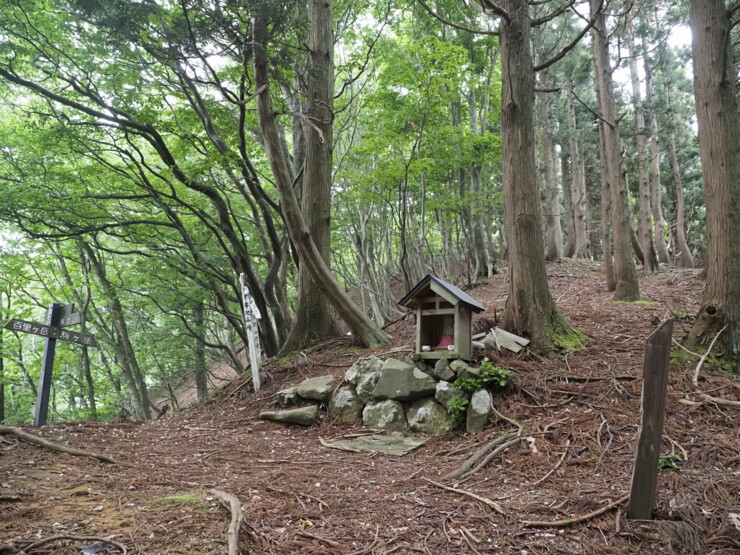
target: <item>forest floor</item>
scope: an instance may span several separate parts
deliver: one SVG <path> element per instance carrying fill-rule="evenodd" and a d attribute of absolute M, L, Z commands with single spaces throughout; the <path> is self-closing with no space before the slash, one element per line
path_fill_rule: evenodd
<path fill-rule="evenodd" d="M 563 527 L 524 527 L 524 521 L 556 521 L 590 513 L 629 493 L 640 410 L 641 377 L 645 339 L 663 318 L 675 317 L 674 338 L 680 340 L 698 308 L 703 283 L 698 271 L 671 270 L 641 279 L 642 302 L 629 304 L 612 303 L 598 264 L 568 261 L 548 266 L 551 291 L 572 325 L 591 337 L 585 350 L 544 360 L 532 354 L 489 354 L 496 364 L 514 371 L 512 388 L 494 399 L 498 412 L 522 424 L 525 437 L 468 479 L 445 483 L 497 502 L 504 515 L 475 500 L 427 483 L 460 466 L 481 445 L 514 426 L 497 419 L 478 437 L 458 433 L 432 438 L 415 452 L 399 457 L 326 448 L 319 440 L 364 432 L 333 421 L 326 413 L 309 429 L 258 420 L 258 413 L 272 406 L 272 393 L 307 377 L 329 373 L 342 376 L 358 357 L 384 353 L 412 342 L 413 325 L 408 319 L 392 327 L 393 343 L 381 349 L 359 350 L 338 340 L 326 342 L 294 360 L 267 366 L 265 388 L 257 395 L 236 381 L 211 402 L 151 422 L 57 423 L 30 432 L 59 443 L 102 453 L 130 464 L 114 465 L 54 452 L 0 435 L 0 541 L 20 546 L 55 535 L 107 537 L 126 546 L 129 554 L 225 553 L 230 512 L 208 493 L 214 487 L 238 497 L 243 505 L 242 545 L 252 553 L 296 554 L 475 553 L 740 553 L 740 436 L 737 410 L 701 401 L 692 392 L 691 376 L 697 359 L 671 363 L 662 455 L 679 455 L 678 468 L 659 472 L 655 521 L 627 521 L 622 505 L 588 521 Z M 487 317 L 504 309 L 507 277 L 498 275 L 469 291 L 487 307 Z M 738 400 L 738 380 L 705 364 L 701 385 L 705 393 Z M 40 553 L 79 553 L 86 542 L 61 540 L 32 551 Z"/>

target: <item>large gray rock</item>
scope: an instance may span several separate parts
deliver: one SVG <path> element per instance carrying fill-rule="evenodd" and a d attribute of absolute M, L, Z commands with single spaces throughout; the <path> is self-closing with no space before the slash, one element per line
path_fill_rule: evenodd
<path fill-rule="evenodd" d="M 432 397 L 415 401 L 409 408 L 407 412 L 407 419 L 411 430 L 417 432 L 433 435 L 449 432 L 455 425 L 454 419 L 442 405 L 438 403 Z"/>
<path fill-rule="evenodd" d="M 436 362 L 432 371 L 432 376 L 439 380 L 451 381 L 456 375 L 450 367 L 448 359 L 441 359 Z"/>
<path fill-rule="evenodd" d="M 380 370 L 370 373 L 369 372 L 361 375 L 357 378 L 356 387 L 357 394 L 364 403 L 366 403 L 373 400 L 373 392 L 380 376 Z"/>
<path fill-rule="evenodd" d="M 493 411 L 491 394 L 486 389 L 480 389 L 473 394 L 467 411 L 466 426 L 466 431 L 471 434 L 475 434 L 481 432 L 485 427 Z"/>
<path fill-rule="evenodd" d="M 363 426 L 370 428 L 383 429 L 393 432 L 406 432 L 408 427 L 402 403 L 391 400 L 386 400 L 384 401 L 374 401 L 367 404 L 363 411 Z"/>
<path fill-rule="evenodd" d="M 333 384 L 337 379 L 331 375 L 325 375 L 305 380 L 296 386 L 296 391 L 299 396 L 305 399 L 314 400 L 322 402 L 328 401 L 331 397 L 334 388 Z"/>
<path fill-rule="evenodd" d="M 381 371 L 380 376 L 372 394 L 375 399 L 389 399 L 401 401 L 413 400 L 434 395 L 436 388 L 436 380 L 412 365 L 392 359 L 385 362 Z"/>
<path fill-rule="evenodd" d="M 468 395 L 461 389 L 449 382 L 445 381 L 441 381 L 437 383 L 435 395 L 436 401 L 443 405 L 446 409 L 450 409 L 456 399 L 468 399 Z"/>
<path fill-rule="evenodd" d="M 362 421 L 362 413 L 364 404 L 357 394 L 353 387 L 347 386 L 341 388 L 334 393 L 329 403 L 328 410 L 329 414 L 344 422 L 353 423 Z"/>
<path fill-rule="evenodd" d="M 480 378 L 480 369 L 471 367 L 462 360 L 455 360 L 450 363 L 450 367 L 455 374 L 459 378 Z"/>
<path fill-rule="evenodd" d="M 314 423 L 317 417 L 318 408 L 316 405 L 284 411 L 279 411 L 275 412 L 271 411 L 259 413 L 261 419 L 279 422 L 297 424 L 305 426 L 309 426 Z"/>
<path fill-rule="evenodd" d="M 282 407 L 287 407 L 292 406 L 298 403 L 299 397 L 296 391 L 296 387 L 291 387 L 277 392 L 275 395 L 277 404 Z"/>
<path fill-rule="evenodd" d="M 379 372 L 383 365 L 383 361 L 374 356 L 359 358 L 355 364 L 348 369 L 345 375 L 345 380 L 349 383 L 356 386 L 360 380 L 362 376 L 372 375 Z"/>

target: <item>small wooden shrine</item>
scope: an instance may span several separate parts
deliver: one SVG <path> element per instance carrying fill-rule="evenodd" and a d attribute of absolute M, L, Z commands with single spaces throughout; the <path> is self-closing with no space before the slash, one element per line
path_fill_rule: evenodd
<path fill-rule="evenodd" d="M 399 301 L 400 305 L 414 309 L 416 313 L 416 339 L 414 359 L 457 359 L 470 360 L 472 353 L 472 314 L 481 312 L 486 309 L 477 301 L 457 287 L 435 276 L 427 275 Z"/>

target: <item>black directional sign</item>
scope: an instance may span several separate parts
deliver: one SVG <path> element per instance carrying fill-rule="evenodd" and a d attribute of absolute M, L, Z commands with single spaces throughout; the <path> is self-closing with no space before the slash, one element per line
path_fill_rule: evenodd
<path fill-rule="evenodd" d="M 97 347 L 98 345 L 95 337 L 91 335 L 67 330 L 60 327 L 37 323 L 13 318 L 4 327 L 10 330 L 37 335 L 47 338 L 62 340 L 93 347 Z"/>
<path fill-rule="evenodd" d="M 74 312 L 74 304 L 67 304 L 61 306 L 60 315 L 58 326 L 61 327 L 67 327 L 73 325 L 80 324 L 82 320 L 81 318 L 81 314 L 77 312 Z"/>

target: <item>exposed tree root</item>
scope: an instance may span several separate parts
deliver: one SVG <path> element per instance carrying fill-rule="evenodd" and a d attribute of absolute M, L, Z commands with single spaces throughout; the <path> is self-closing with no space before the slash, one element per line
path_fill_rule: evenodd
<path fill-rule="evenodd" d="M 423 477 L 422 480 L 434 486 L 456 493 L 467 496 L 481 502 L 490 507 L 499 514 L 503 515 L 505 514 L 502 508 L 492 500 L 461 489 L 450 487 Z"/>
<path fill-rule="evenodd" d="M 122 544 L 112 540 L 100 537 L 88 536 L 58 535 L 37 541 L 26 547 L 24 550 L 20 551 L 21 554 L 30 552 L 32 550 L 54 541 L 63 540 L 83 541 L 87 542 L 94 541 L 101 542 L 112 545 L 121 551 L 123 555 L 128 553 L 127 548 Z"/>
<path fill-rule="evenodd" d="M 621 498 L 597 510 L 576 518 L 550 522 L 544 521 L 523 521 L 522 523 L 524 527 L 563 527 L 587 521 L 607 512 L 612 509 L 626 502 L 631 497 L 627 494 Z"/>
<path fill-rule="evenodd" d="M 700 391 L 699 380 L 700 370 L 710 353 L 720 335 L 724 332 L 727 326 L 724 326 L 715 336 L 710 343 L 707 349 L 698 362 L 692 376 L 692 384 L 697 395 L 706 401 L 719 405 L 740 408 L 740 402 L 712 396 Z"/>
<path fill-rule="evenodd" d="M 122 465 L 129 465 L 105 455 L 77 449 L 54 443 L 26 432 L 16 427 L 10 426 L 4 426 L 0 425 L 0 435 L 14 435 L 19 438 L 26 441 L 43 447 L 70 455 L 93 458 L 108 463 Z"/>
<path fill-rule="evenodd" d="M 241 502 L 238 498 L 220 490 L 215 489 L 211 489 L 210 494 L 222 501 L 230 507 L 231 515 L 231 520 L 227 534 L 228 542 L 228 555 L 240 555 L 239 544 L 239 530 L 244 517 L 241 507 Z"/>

